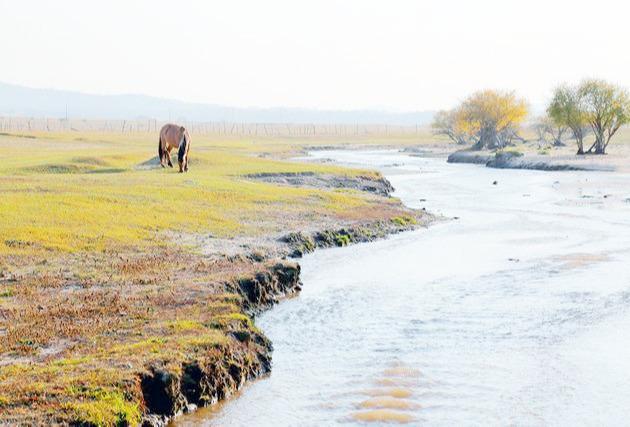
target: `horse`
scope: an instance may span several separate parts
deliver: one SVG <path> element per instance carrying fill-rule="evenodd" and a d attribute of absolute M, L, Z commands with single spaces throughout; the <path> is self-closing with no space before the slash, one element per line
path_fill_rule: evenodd
<path fill-rule="evenodd" d="M 167 162 L 168 166 L 172 168 L 173 166 L 170 155 L 170 151 L 174 148 L 178 150 L 179 173 L 188 172 L 188 155 L 190 147 L 190 136 L 187 130 L 181 126 L 173 124 L 166 124 L 161 129 L 159 137 L 158 152 L 161 166 L 165 168 L 165 159 Z"/>

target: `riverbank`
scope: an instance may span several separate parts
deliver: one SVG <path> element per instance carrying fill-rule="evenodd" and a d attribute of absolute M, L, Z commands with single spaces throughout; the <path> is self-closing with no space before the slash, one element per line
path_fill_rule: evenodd
<path fill-rule="evenodd" d="M 542 146 L 537 142 L 531 141 L 514 145 L 502 150 L 482 150 L 460 149 L 449 153 L 447 159 L 448 163 L 457 163 L 478 164 L 493 168 L 506 169 L 521 169 L 551 171 L 605 171 L 630 172 L 630 133 L 629 129 L 623 129 L 609 147 L 607 155 L 596 155 L 592 154 L 580 155 L 575 154 L 575 145 L 568 141 L 567 145 L 558 147 Z"/>
<path fill-rule="evenodd" d="M 447 162 L 452 163 L 479 164 L 490 168 L 509 169 L 526 169 L 531 170 L 554 171 L 570 170 L 571 171 L 613 171 L 617 169 L 616 165 L 604 158 L 599 158 L 593 155 L 586 155 L 582 156 L 574 155 L 559 155 L 553 156 L 530 153 L 524 154 L 518 151 L 513 151 L 507 150 L 496 152 L 487 150 L 479 151 L 461 150 L 448 155 Z"/>
<path fill-rule="evenodd" d="M 322 247 L 345 246 L 428 225 L 434 218 L 428 213 L 407 208 L 389 195 L 392 186 L 378 173 L 329 165 L 273 160 L 288 157 L 315 143 L 267 140 L 259 143 L 195 138 L 188 175 L 155 168 L 150 159 L 155 147 L 152 135 L 80 134 L 35 134 L 26 139 L 7 135 L 0 137 L 2 184 L 0 245 L 0 403 L 2 423 L 28 424 L 161 425 L 177 414 L 227 398 L 248 381 L 270 371 L 272 345 L 253 323 L 253 316 L 301 290 L 299 265 L 290 259 Z M 380 141 L 368 140 L 360 143 L 374 145 Z M 19 156 L 11 147 L 20 144 Z"/>

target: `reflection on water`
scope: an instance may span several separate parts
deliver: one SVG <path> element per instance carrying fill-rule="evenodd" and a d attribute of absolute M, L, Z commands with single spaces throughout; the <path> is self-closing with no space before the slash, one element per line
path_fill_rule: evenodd
<path fill-rule="evenodd" d="M 508 171 L 469 165 L 448 165 L 441 159 L 414 158 L 393 152 L 365 153 L 317 152 L 318 157 L 380 168 L 396 187 L 396 195 L 409 205 L 460 219 L 442 222 L 428 229 L 399 235 L 384 241 L 316 252 L 302 260 L 304 288 L 300 297 L 284 302 L 256 320 L 275 345 L 273 375 L 246 388 L 241 396 L 213 412 L 206 410 L 177 422 L 181 425 L 256 426 L 363 425 L 402 423 L 432 425 L 627 425 L 630 418 L 630 207 L 630 177 L 611 173 Z"/>
<path fill-rule="evenodd" d="M 414 398 L 414 389 L 419 383 L 417 379 L 420 375 L 418 370 L 398 362 L 381 372 L 374 382 L 376 387 L 363 392 L 370 397 L 359 402 L 356 406 L 359 411 L 352 413 L 352 419 L 356 421 L 369 422 L 385 422 L 408 423 L 417 420 L 412 413 L 420 409 L 420 405 Z"/>

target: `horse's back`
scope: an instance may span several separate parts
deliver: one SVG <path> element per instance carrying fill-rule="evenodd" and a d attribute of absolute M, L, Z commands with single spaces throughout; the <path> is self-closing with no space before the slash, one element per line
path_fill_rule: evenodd
<path fill-rule="evenodd" d="M 183 133 L 187 133 L 184 127 L 174 124 L 169 124 L 164 125 L 161 129 L 160 134 L 160 140 L 167 144 L 177 148 L 181 140 Z"/>

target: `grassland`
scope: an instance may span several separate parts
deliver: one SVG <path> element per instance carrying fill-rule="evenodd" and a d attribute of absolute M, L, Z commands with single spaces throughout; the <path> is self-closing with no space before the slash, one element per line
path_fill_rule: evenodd
<path fill-rule="evenodd" d="M 459 148 L 424 131 L 418 135 L 390 135 L 286 138 L 193 136 L 189 174 L 157 167 L 155 134 L 73 133 L 0 134 L 0 423 L 114 425 L 137 424 L 149 410 L 142 379 L 156 377 L 155 368 L 181 379 L 186 366 L 201 366 L 208 376 L 222 380 L 213 386 L 216 393 L 197 398 L 201 405 L 225 397 L 244 380 L 265 371 L 269 347 L 263 335 L 256 329 L 246 309 L 271 303 L 284 291 L 250 302 L 241 285 L 257 286 L 280 272 L 296 272 L 294 264 L 276 259 L 288 252 L 278 238 L 292 234 L 305 252 L 319 246 L 348 244 L 354 234 L 335 231 L 378 223 L 405 228 L 415 223 L 414 213 L 404 208 L 398 200 L 346 188 L 319 188 L 261 182 L 249 178 L 255 174 L 305 173 L 350 178 L 379 179 L 375 172 L 288 160 L 310 148 L 340 147 L 351 148 L 400 147 L 443 155 Z M 609 155 L 597 160 L 630 169 L 630 131 L 624 129 L 609 148 Z M 524 154 L 563 161 L 573 155 L 574 147 L 549 148 L 534 141 L 511 148 Z M 305 231 L 324 230 L 322 243 L 300 233 Z M 172 407 L 181 409 L 181 402 L 172 401 Z"/>
<path fill-rule="evenodd" d="M 193 139 L 189 174 L 155 167 L 156 135 L 72 132 L 0 136 L 0 388 L 0 422 L 34 424 L 55 422 L 94 425 L 138 424 L 148 409 L 141 382 L 155 366 L 175 375 L 188 363 L 201 363 L 210 370 L 229 362 L 223 369 L 232 373 L 234 366 L 247 371 L 234 378 L 247 378 L 264 366 L 265 340 L 244 311 L 243 293 L 234 284 L 266 272 L 277 272 L 276 253 L 231 253 L 228 257 L 212 245 L 213 240 L 235 248 L 244 240 L 274 242 L 282 235 L 303 230 L 348 227 L 377 221 L 398 225 L 411 213 L 396 200 L 349 189 L 304 188 L 252 181 L 247 175 L 263 173 L 311 172 L 318 174 L 379 178 L 375 172 L 285 160 L 309 147 L 347 146 L 415 145 L 423 141 L 421 136 L 357 138 L 343 141 L 328 139 L 226 139 L 198 136 Z"/>
<path fill-rule="evenodd" d="M 344 173 L 340 168 L 313 165 L 284 163 L 249 156 L 253 148 L 235 142 L 234 151 L 222 146 L 205 145 L 196 140 L 191 173 L 184 175 L 174 174 L 170 171 L 142 170 L 142 163 L 152 156 L 156 145 L 148 138 L 113 136 L 85 136 L 68 141 L 68 135 L 51 135 L 44 138 L 1 141 L 0 171 L 2 175 L 0 209 L 3 220 L 0 226 L 0 235 L 9 237 L 0 241 L 0 252 L 32 252 L 38 249 L 67 251 L 96 250 L 100 251 L 121 245 L 159 244 L 161 231 L 174 230 L 212 233 L 220 236 L 232 236 L 240 232 L 264 232 L 264 224 L 260 224 L 261 230 L 253 230 L 251 218 L 267 214 L 271 210 L 298 206 L 307 210 L 319 206 L 342 212 L 346 206 L 362 204 L 351 196 L 329 193 L 323 194 L 295 188 L 282 188 L 246 181 L 237 177 L 250 173 L 284 171 L 313 171 Z M 233 154 L 241 150 L 245 155 Z"/>

